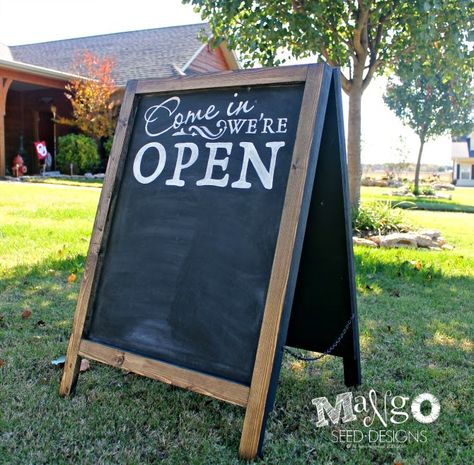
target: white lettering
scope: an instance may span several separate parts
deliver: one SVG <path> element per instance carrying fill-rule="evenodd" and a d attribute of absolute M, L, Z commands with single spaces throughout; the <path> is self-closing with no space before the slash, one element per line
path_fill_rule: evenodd
<path fill-rule="evenodd" d="M 230 133 L 233 134 L 235 133 L 238 134 L 243 126 L 246 120 L 244 119 L 230 119 L 232 120 L 228 120 L 228 124 Z"/>
<path fill-rule="evenodd" d="M 144 115 L 145 123 L 145 130 L 148 136 L 153 137 L 160 135 L 170 130 L 175 125 L 173 124 L 159 132 L 155 133 L 149 130 L 149 124 L 157 122 L 158 116 L 154 116 L 160 108 L 165 109 L 168 113 L 169 117 L 173 115 L 177 109 L 180 103 L 180 98 L 175 96 L 168 99 L 158 105 L 153 106 L 147 109 Z"/>
<path fill-rule="evenodd" d="M 185 185 L 185 181 L 180 179 L 181 171 L 189 167 L 194 164 L 198 157 L 199 150 L 197 145 L 193 143 L 178 143 L 174 145 L 178 150 L 177 158 L 174 173 L 173 178 L 166 180 L 165 185 L 172 185 L 181 187 Z M 189 159 L 186 163 L 183 163 L 184 152 L 187 147 L 191 151 Z"/>
<path fill-rule="evenodd" d="M 257 132 L 256 123 L 257 125 L 257 120 L 255 119 L 249 119 L 246 133 L 249 134 L 254 134 Z"/>
<path fill-rule="evenodd" d="M 248 101 L 239 101 L 238 105 L 234 108 L 234 103 L 230 102 L 227 109 L 227 115 L 230 116 L 235 116 L 240 114 L 241 112 L 248 113 L 252 110 L 253 110 L 254 106 L 252 105 L 249 109 L 248 105 Z M 234 95 L 237 96 L 237 94 Z"/>
<path fill-rule="evenodd" d="M 436 397 L 429 393 L 424 393 L 417 396 L 413 401 L 411 406 L 411 410 L 414 418 L 419 422 L 425 424 L 433 423 L 439 416 L 440 412 L 440 403 Z M 431 404 L 431 411 L 429 415 L 424 415 L 421 411 L 421 404 L 426 401 Z"/>
<path fill-rule="evenodd" d="M 232 183 L 231 187 L 236 188 L 247 189 L 251 187 L 251 183 L 246 180 L 249 161 L 251 161 L 263 185 L 267 189 L 272 189 L 273 185 L 273 179 L 278 151 L 281 147 L 285 146 L 285 142 L 275 142 L 267 142 L 264 146 L 271 148 L 271 157 L 269 170 L 267 170 L 260 157 L 254 144 L 250 142 L 241 142 L 239 145 L 244 148 L 244 155 L 241 172 L 239 180 Z"/>
<path fill-rule="evenodd" d="M 324 414 L 326 412 L 329 418 L 334 425 L 336 425 L 340 422 L 341 410 L 343 410 L 344 414 L 342 421 L 344 423 L 351 422 L 357 419 L 352 409 L 352 392 L 345 392 L 347 393 L 337 394 L 336 401 L 334 408 L 329 402 L 326 397 L 316 398 L 312 400 L 312 404 L 316 406 L 317 410 L 318 420 L 316 423 L 317 427 L 327 426 L 329 423 Z"/>
<path fill-rule="evenodd" d="M 374 423 L 376 416 L 385 428 L 387 425 L 387 417 L 386 410 L 387 396 L 392 393 L 389 391 L 386 392 L 384 398 L 384 415 L 383 417 L 378 408 L 377 401 L 377 394 L 375 390 L 371 389 L 369 392 L 369 402 L 373 410 L 373 417 L 368 416 L 364 418 L 363 422 L 364 426 L 369 427 Z"/>
<path fill-rule="evenodd" d="M 273 134 L 274 132 L 271 127 L 273 123 L 273 119 L 271 118 L 264 118 L 263 123 L 264 121 L 264 126 L 262 132 L 263 133 L 267 133 L 267 129 L 268 131 L 268 132 Z"/>
<path fill-rule="evenodd" d="M 152 182 L 160 175 L 164 168 L 166 160 L 166 151 L 163 145 L 157 142 L 150 142 L 142 147 L 138 152 L 135 157 L 133 165 L 133 173 L 136 180 L 142 184 L 148 184 Z M 158 164 L 155 170 L 151 175 L 147 176 L 143 176 L 141 172 L 141 165 L 142 159 L 145 153 L 148 149 L 152 147 L 156 149 L 159 155 L 159 159 Z"/>
<path fill-rule="evenodd" d="M 357 413 L 367 412 L 367 405 L 366 400 L 364 396 L 356 396 L 354 399 L 354 411 Z"/>
<path fill-rule="evenodd" d="M 229 175 L 227 174 L 223 177 L 219 179 L 212 178 L 214 166 L 220 166 L 223 172 L 227 169 L 229 158 L 228 156 L 222 159 L 216 159 L 217 150 L 220 148 L 226 149 L 227 155 L 230 155 L 232 148 L 233 143 L 227 142 L 221 142 L 219 143 L 205 143 L 206 147 L 210 149 L 207 167 L 205 177 L 202 179 L 197 181 L 195 185 L 201 186 L 208 185 L 212 186 L 223 187 L 227 186 Z"/>
<path fill-rule="evenodd" d="M 278 128 L 276 132 L 279 133 L 286 133 L 287 131 L 287 118 L 278 118 Z"/>
<path fill-rule="evenodd" d="M 401 424 L 405 422 L 409 419 L 409 415 L 405 412 L 401 411 L 401 409 L 405 408 L 406 404 L 410 397 L 402 396 L 394 396 L 391 400 L 391 404 L 392 408 L 390 411 L 391 415 L 392 415 L 390 419 L 391 423 L 396 424 Z M 399 421 L 397 417 L 401 417 Z M 398 400 L 400 401 L 398 404 Z"/>
<path fill-rule="evenodd" d="M 149 137 L 155 137 L 165 133 L 173 129 L 177 130 L 182 126 L 192 124 L 204 120 L 212 120 L 218 116 L 219 112 L 214 105 L 209 105 L 206 110 L 199 109 L 195 111 L 190 110 L 185 114 L 176 112 L 181 102 L 179 97 L 175 96 L 169 98 L 158 105 L 151 106 L 146 110 L 144 115 L 145 123 L 145 131 Z M 170 118 L 176 113 L 171 124 L 161 131 L 155 132 L 149 127 L 157 123 L 159 118 L 158 113 L 160 109 L 164 109 L 168 115 L 168 122 L 172 120 Z"/>

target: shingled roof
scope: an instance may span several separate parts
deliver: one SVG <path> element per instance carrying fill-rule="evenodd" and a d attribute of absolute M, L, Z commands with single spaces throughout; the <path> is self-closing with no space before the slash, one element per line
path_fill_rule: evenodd
<path fill-rule="evenodd" d="M 118 85 L 124 85 L 127 80 L 155 77 L 167 77 L 179 74 L 199 51 L 204 43 L 198 38 L 200 31 L 207 30 L 207 25 L 203 23 L 190 25 L 117 33 L 33 44 L 9 47 L 13 60 L 69 73 L 74 73 L 74 62 L 85 49 L 102 58 L 106 57 L 114 60 L 115 64 L 113 72 L 113 77 Z"/>

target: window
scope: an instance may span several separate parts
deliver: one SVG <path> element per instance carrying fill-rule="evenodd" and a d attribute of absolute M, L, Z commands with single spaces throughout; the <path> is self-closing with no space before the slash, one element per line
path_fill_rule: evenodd
<path fill-rule="evenodd" d="M 467 164 L 460 164 L 460 179 L 466 180 L 470 180 L 471 178 L 471 166 Z"/>

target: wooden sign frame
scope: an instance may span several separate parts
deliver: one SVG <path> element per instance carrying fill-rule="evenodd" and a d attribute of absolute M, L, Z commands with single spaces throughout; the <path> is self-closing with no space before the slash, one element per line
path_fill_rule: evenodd
<path fill-rule="evenodd" d="M 72 395 L 77 382 L 81 357 L 85 357 L 241 406 L 246 409 L 239 452 L 241 457 L 250 459 L 261 453 L 266 419 L 272 407 L 291 310 L 311 197 L 330 88 L 337 80 L 335 72 L 325 64 L 219 73 L 206 75 L 154 80 L 128 81 L 96 217 L 74 318 L 60 390 L 62 396 Z M 304 90 L 292 159 L 274 258 L 264 310 L 251 384 L 247 386 L 94 342 L 83 337 L 84 329 L 90 314 L 105 253 L 117 194 L 121 181 L 137 107 L 137 96 L 153 93 L 223 89 L 239 86 L 265 86 L 304 83 Z M 350 334 L 354 340 L 353 361 L 344 359 L 347 384 L 360 383 L 356 321 Z M 355 316 L 355 292 L 352 284 L 349 291 L 353 296 L 349 315 Z M 347 181 L 343 173 L 343 183 L 347 198 Z M 350 247 L 348 267 L 352 267 Z M 348 208 L 344 212 L 347 223 Z M 339 114 L 339 124 L 343 120 Z"/>

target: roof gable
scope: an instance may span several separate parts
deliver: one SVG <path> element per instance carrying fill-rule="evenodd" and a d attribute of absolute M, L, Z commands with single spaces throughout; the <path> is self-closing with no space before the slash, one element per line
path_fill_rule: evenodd
<path fill-rule="evenodd" d="M 153 77 L 167 77 L 179 74 L 179 70 L 183 68 L 202 46 L 202 42 L 198 36 L 202 30 L 208 30 L 206 23 L 118 33 L 34 44 L 9 47 L 14 60 L 69 73 L 74 72 L 74 61 L 85 49 L 102 58 L 110 58 L 114 60 L 113 77 L 118 85 L 124 85 L 128 79 L 139 79 Z"/>

